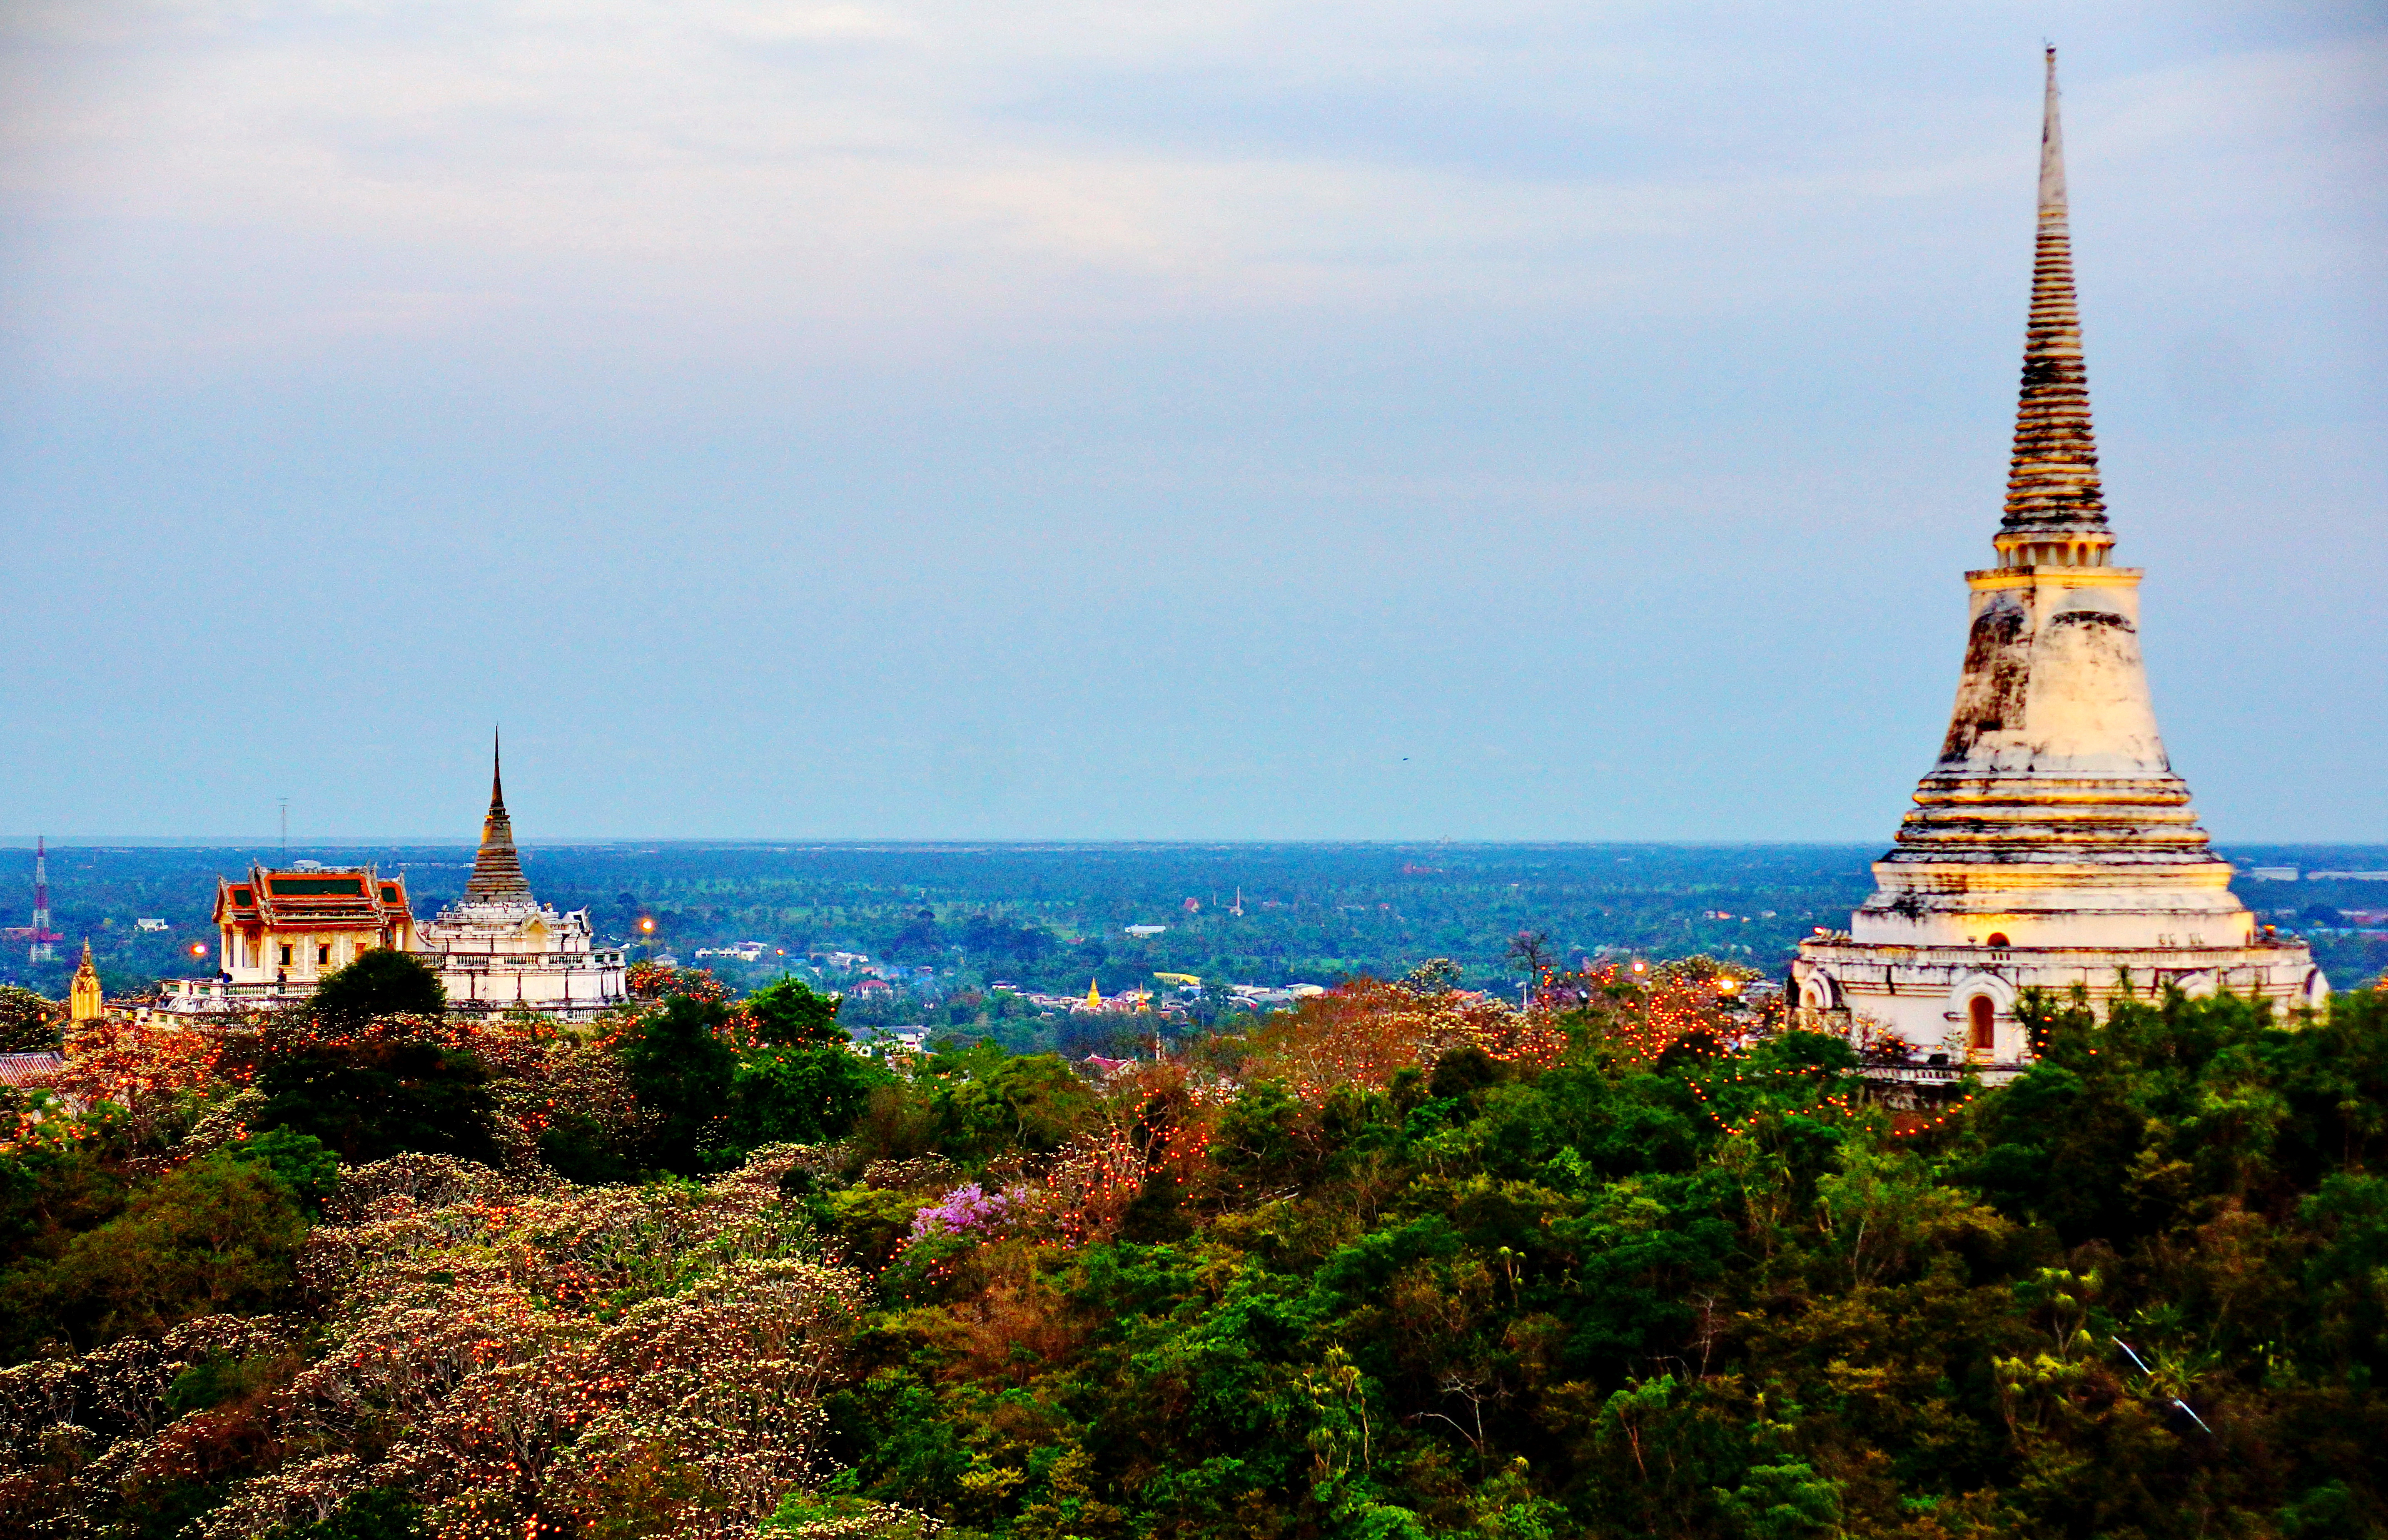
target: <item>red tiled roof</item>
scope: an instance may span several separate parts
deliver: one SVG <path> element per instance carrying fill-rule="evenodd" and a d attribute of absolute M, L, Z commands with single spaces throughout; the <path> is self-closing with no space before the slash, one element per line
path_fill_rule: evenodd
<path fill-rule="evenodd" d="M 215 923 L 271 929 L 379 930 L 412 918 L 402 878 L 380 879 L 370 867 L 343 870 L 272 871 L 252 865 L 249 880 L 242 884 L 220 880 Z"/>
<path fill-rule="evenodd" d="M 50 1084 L 64 1066 L 65 1059 L 61 1052 L 37 1052 L 0 1053 L 0 1083 L 14 1087 L 36 1087 Z"/>

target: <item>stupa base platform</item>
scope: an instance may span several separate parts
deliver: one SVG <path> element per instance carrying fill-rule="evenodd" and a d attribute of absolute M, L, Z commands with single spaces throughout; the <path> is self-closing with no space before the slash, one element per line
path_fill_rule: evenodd
<path fill-rule="evenodd" d="M 2013 1010 L 2024 990 L 2037 988 L 2063 1000 L 2079 987 L 2102 1017 L 2117 997 L 2153 1000 L 2174 989 L 2195 998 L 2227 992 L 2268 1001 L 2282 1016 L 2327 999 L 2327 984 L 2303 942 L 2259 942 L 2227 948 L 2043 948 L 1893 946 L 1833 936 L 1805 942 L 1791 973 L 1797 1007 L 1840 1027 L 1861 1050 L 1902 1043 L 1923 1067 L 1936 1054 L 1949 1066 L 1974 1065 L 1984 1072 L 2028 1064 L 2029 1044 Z"/>

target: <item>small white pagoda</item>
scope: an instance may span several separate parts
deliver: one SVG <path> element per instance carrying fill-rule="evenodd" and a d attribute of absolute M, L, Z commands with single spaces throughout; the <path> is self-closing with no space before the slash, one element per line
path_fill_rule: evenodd
<path fill-rule="evenodd" d="M 561 913 L 536 901 L 524 874 L 502 796 L 501 766 L 493 745 L 492 794 L 481 843 L 464 897 L 417 929 L 421 952 L 438 972 L 452 1011 L 489 1013 L 520 1009 L 569 1019 L 586 1019 L 627 999 L 625 957 L 621 950 L 596 948 L 587 910 Z"/>
<path fill-rule="evenodd" d="M 2013 1009 L 2020 991 L 2036 986 L 2063 996 L 2078 984 L 2101 1010 L 2123 990 L 2146 998 L 2171 986 L 2197 996 L 2226 988 L 2290 1008 L 2321 1002 L 2328 987 L 2304 943 L 2262 930 L 2229 888 L 2232 868 L 2215 854 L 2161 743 L 2143 670 L 2138 626 L 2139 569 L 2108 566 L 2114 538 L 2102 505 L 2073 278 L 2053 48 L 2048 51 L 2036 264 L 2013 456 L 1995 567 L 1969 572 L 1970 633 L 1950 725 L 1937 762 L 1922 780 L 1891 850 L 1874 865 L 1878 890 L 1854 913 L 1849 930 L 1805 942 L 1791 973 L 1799 1006 L 1856 1036 L 1908 1047 L 1926 1065 L 1979 1065 L 1993 1081 L 2018 1072 L 2029 1051 Z"/>

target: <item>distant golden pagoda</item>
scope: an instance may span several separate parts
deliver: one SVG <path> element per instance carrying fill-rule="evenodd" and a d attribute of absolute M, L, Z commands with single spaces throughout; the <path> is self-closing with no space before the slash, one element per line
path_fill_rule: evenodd
<path fill-rule="evenodd" d="M 70 983 L 69 1021 L 71 1026 L 102 1020 L 105 1009 L 102 985 L 95 969 L 90 941 L 85 939 L 79 966 Z"/>
<path fill-rule="evenodd" d="M 1090 977 L 1089 988 L 1082 1008 L 1088 1011 L 1101 1011 L 1105 1003 L 1099 993 L 1095 977 Z"/>
<path fill-rule="evenodd" d="M 2145 678 L 2138 628 L 2139 569 L 2108 566 L 2114 541 L 2102 501 L 2072 268 L 2054 50 L 2048 50 L 2034 278 L 2011 472 L 1994 567 L 1969 572 L 1970 632 L 1952 716 L 1937 763 L 1923 778 L 1891 850 L 1874 865 L 1878 886 L 1844 932 L 1806 942 L 1792 970 L 1800 1005 L 1950 1061 L 2013 1068 L 2029 1055 L 2013 1008 L 2023 988 L 2085 989 L 2101 1004 L 2121 990 L 2240 991 L 2285 1007 L 2319 1002 L 2328 987 L 2304 943 L 2267 936 L 2229 889 L 2232 868 L 2214 853 L 2161 742 Z"/>

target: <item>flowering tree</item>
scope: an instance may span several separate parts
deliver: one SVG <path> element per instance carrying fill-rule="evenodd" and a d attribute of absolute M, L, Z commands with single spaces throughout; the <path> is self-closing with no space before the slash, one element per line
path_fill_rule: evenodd
<path fill-rule="evenodd" d="M 967 1182 L 947 1192 L 936 1202 L 916 1210 L 909 1233 L 915 1241 L 935 1234 L 986 1236 L 1001 1230 L 1027 1196 L 1025 1186 L 1016 1186 L 989 1192 L 977 1182 Z"/>
<path fill-rule="evenodd" d="M 1500 1059 L 1533 1058 L 1537 1063 L 1555 1061 L 1566 1038 L 1553 1025 L 1530 1023 L 1506 1005 L 1481 996 L 1447 989 L 1418 990 L 1401 984 L 1359 979 L 1299 1002 L 1295 1009 L 1271 1017 L 1247 1036 L 1240 1079 L 1280 1083 L 1306 1105 L 1318 1106 L 1338 1088 L 1382 1090 L 1401 1069 L 1427 1066 L 1454 1047 L 1475 1046 Z"/>
<path fill-rule="evenodd" d="M 1081 1245 L 1113 1233 L 1143 1189 L 1151 1169 L 1146 1155 L 1124 1130 L 1116 1127 L 1076 1137 L 1058 1153 L 1050 1168 L 1040 1199 L 1063 1244 Z"/>
<path fill-rule="evenodd" d="M 205 1413 L 179 1418 L 170 1394 L 178 1381 L 203 1363 L 255 1360 L 286 1353 L 292 1338 L 287 1323 L 274 1317 L 218 1315 L 185 1323 L 157 1339 L 130 1338 L 72 1357 L 46 1357 L 0 1371 L 0 1509 L 21 1533 L 95 1534 L 93 1517 L 107 1512 L 129 1489 L 204 1473 L 207 1449 L 223 1419 Z"/>
<path fill-rule="evenodd" d="M 197 1113 L 200 1102 L 217 1082 L 222 1040 L 210 1033 L 159 1023 L 105 1018 L 83 1025 L 65 1043 L 66 1063 L 49 1085 L 65 1107 L 83 1110 L 83 1132 L 108 1131 L 134 1149 L 151 1149 L 170 1142 Z"/>
<path fill-rule="evenodd" d="M 1606 1051 L 1630 1063 L 1650 1063 L 1681 1045 L 1698 1042 L 1712 1050 L 1727 1050 L 1745 1046 L 1780 1023 L 1746 1007 L 1740 996 L 1748 982 L 1760 976 L 1755 970 L 1697 956 L 1656 964 L 1607 962 L 1587 971 L 1548 974 L 1540 987 L 1539 1001 L 1548 1012 L 1572 1012 Z"/>
<path fill-rule="evenodd" d="M 650 961 L 632 962 L 626 974 L 626 989 L 634 999 L 648 1000 L 687 998 L 711 1003 L 728 999 L 728 990 L 705 969 L 680 969 Z"/>
<path fill-rule="evenodd" d="M 25 1052 L 48 1050 L 57 1044 L 66 1012 L 62 1006 L 32 990 L 15 986 L 0 986 L 0 1052 Z"/>
<path fill-rule="evenodd" d="M 409 1014 L 331 1021 L 287 1012 L 223 1042 L 216 1068 L 226 1084 L 258 1092 L 249 1117 L 286 1122 L 320 1137 L 353 1160 L 373 1160 L 401 1149 L 434 1150 L 528 1170 L 544 1156 L 574 1175 L 589 1175 L 590 1146 L 628 1146 L 639 1114 L 619 1061 L 603 1048 L 565 1036 L 545 1020 L 493 1022 L 461 1016 Z"/>
<path fill-rule="evenodd" d="M 440 1156 L 403 1156 L 353 1171 L 312 1239 L 301 1275 L 327 1304 L 324 1351 L 291 1382 L 286 1414 L 290 1461 L 243 1488 L 205 1523 L 210 1540 L 232 1540 L 309 1517 L 333 1490 L 400 1484 L 424 1501 L 441 1537 L 532 1535 L 576 1531 L 601 1515 L 640 1514 L 669 1533 L 698 1537 L 750 1535 L 793 1487 L 823 1472 L 819 1402 L 863 1292 L 859 1276 L 818 1259 L 807 1229 L 778 1192 L 802 1152 L 777 1149 L 705 1187 L 590 1188 L 518 1177 Z"/>

